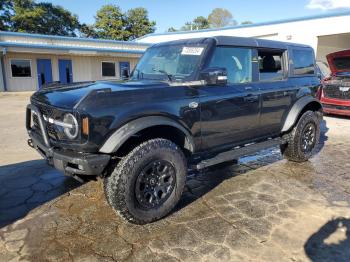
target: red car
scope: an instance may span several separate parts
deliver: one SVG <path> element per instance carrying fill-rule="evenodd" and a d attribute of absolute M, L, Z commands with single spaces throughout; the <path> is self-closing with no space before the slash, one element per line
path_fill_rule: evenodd
<path fill-rule="evenodd" d="M 320 100 L 323 105 L 323 109 L 325 113 L 333 114 L 350 116 L 350 50 L 345 50 L 327 55 L 327 58 L 331 72 L 330 76 L 323 79 L 323 86 L 322 90 L 320 94 Z"/>

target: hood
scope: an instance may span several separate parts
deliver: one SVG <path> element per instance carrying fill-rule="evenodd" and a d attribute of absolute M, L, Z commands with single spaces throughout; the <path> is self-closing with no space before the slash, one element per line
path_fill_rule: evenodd
<path fill-rule="evenodd" d="M 332 75 L 337 76 L 350 76 L 350 50 L 345 50 L 343 51 L 337 52 L 326 55 Z"/>
<path fill-rule="evenodd" d="M 113 82 L 114 81 L 106 82 L 105 81 L 90 83 L 83 83 L 66 86 L 57 87 L 53 88 L 49 88 L 40 90 L 33 94 L 31 99 L 36 101 L 40 103 L 44 103 L 56 107 L 66 109 L 72 109 L 81 101 L 86 97 L 93 93 L 106 92 L 114 92 L 143 89 L 148 88 L 154 88 L 168 86 L 165 82 L 145 81 L 131 81 L 122 83 L 117 81 Z"/>

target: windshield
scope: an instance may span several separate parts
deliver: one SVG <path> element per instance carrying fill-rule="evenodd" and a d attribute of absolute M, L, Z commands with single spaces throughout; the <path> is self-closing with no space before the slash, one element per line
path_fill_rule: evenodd
<path fill-rule="evenodd" d="M 344 57 L 337 57 L 333 58 L 333 62 L 335 66 L 336 69 L 339 70 L 349 70 L 350 72 L 350 57 L 346 56 Z"/>
<path fill-rule="evenodd" d="M 131 77 L 132 80 L 147 79 L 155 80 L 186 81 L 194 80 L 193 78 L 203 56 L 205 47 L 204 45 L 174 45 L 160 46 L 149 48 L 138 63 Z"/>

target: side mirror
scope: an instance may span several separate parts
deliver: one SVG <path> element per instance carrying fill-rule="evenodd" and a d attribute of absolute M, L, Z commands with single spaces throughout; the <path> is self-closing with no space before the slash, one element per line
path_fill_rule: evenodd
<path fill-rule="evenodd" d="M 123 70 L 122 68 L 122 77 L 121 75 L 122 80 L 126 80 L 129 79 L 130 75 L 129 74 L 129 70 L 124 68 Z"/>
<path fill-rule="evenodd" d="M 205 80 L 208 86 L 209 85 L 226 85 L 227 83 L 227 72 L 226 68 L 212 67 L 213 68 L 208 68 L 201 71 L 200 74 L 200 80 Z"/>

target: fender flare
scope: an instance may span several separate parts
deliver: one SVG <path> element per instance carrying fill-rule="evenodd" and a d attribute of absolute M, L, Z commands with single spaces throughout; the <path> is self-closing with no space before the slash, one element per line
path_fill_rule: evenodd
<path fill-rule="evenodd" d="M 320 107 L 322 110 L 322 105 L 318 100 L 311 96 L 305 96 L 297 100 L 297 101 L 292 107 L 287 116 L 283 126 L 281 132 L 285 132 L 289 130 L 296 122 L 300 113 L 308 104 L 316 102 Z"/>
<path fill-rule="evenodd" d="M 174 127 L 180 130 L 186 136 L 185 143 L 185 148 L 194 153 L 195 145 L 192 136 L 188 130 L 176 121 L 164 116 L 149 116 L 147 117 L 142 117 L 138 119 L 129 122 L 124 125 L 115 131 L 104 143 L 100 149 L 99 152 L 108 154 L 116 152 L 123 144 L 123 143 L 133 135 L 144 129 L 154 126 L 164 125 Z"/>

